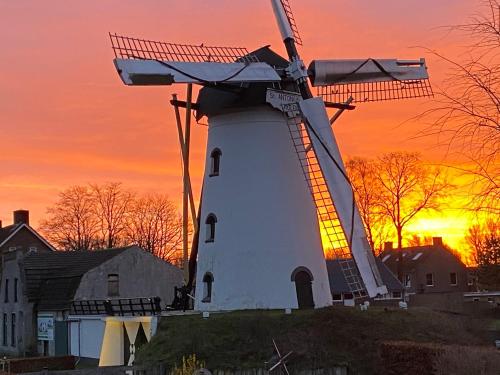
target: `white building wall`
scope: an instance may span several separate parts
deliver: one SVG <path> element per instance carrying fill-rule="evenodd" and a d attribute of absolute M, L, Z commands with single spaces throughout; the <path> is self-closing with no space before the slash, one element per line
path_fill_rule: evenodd
<path fill-rule="evenodd" d="M 211 164 L 210 155 L 213 149 L 218 148 L 222 151 L 219 176 L 209 177 L 210 171 L 205 172 L 204 188 L 202 202 L 200 240 L 197 270 L 195 309 L 203 311 L 245 309 L 298 308 L 295 286 L 291 279 L 292 272 L 298 267 L 306 267 L 314 275 L 312 284 L 315 307 L 322 307 L 331 304 L 331 296 L 314 203 L 310 194 L 283 115 L 279 112 L 266 107 L 210 117 L 206 163 L 208 169 Z M 205 220 L 209 213 L 215 214 L 217 218 L 215 240 L 212 244 L 205 242 L 206 227 Z M 211 303 L 203 303 L 203 275 L 209 271 L 214 275 Z"/>
<path fill-rule="evenodd" d="M 68 316 L 69 328 L 70 354 L 77 357 L 81 357 L 99 359 L 104 335 L 105 323 L 102 316 Z"/>
<path fill-rule="evenodd" d="M 108 275 L 116 273 L 119 277 L 119 295 L 112 298 L 130 298 L 160 296 L 161 300 L 162 306 L 168 305 L 172 302 L 174 295 L 174 286 L 181 286 L 183 283 L 183 278 L 182 271 L 176 267 L 143 250 L 136 246 L 134 246 L 129 249 L 105 262 L 99 266 L 86 273 L 82 278 L 79 286 L 75 294 L 74 299 L 79 300 L 105 299 L 110 297 L 108 294 Z"/>

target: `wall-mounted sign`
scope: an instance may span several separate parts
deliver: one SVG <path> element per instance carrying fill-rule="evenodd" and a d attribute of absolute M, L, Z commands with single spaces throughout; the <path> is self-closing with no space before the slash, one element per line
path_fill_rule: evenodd
<path fill-rule="evenodd" d="M 38 314 L 37 321 L 37 334 L 38 340 L 43 341 L 54 341 L 54 318 L 52 314 Z"/>

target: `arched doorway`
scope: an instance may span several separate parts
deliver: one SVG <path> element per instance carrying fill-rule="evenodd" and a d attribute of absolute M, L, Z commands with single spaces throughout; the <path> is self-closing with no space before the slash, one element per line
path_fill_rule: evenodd
<path fill-rule="evenodd" d="M 297 299 L 299 309 L 310 309 L 314 308 L 314 301 L 312 287 L 312 282 L 313 278 L 311 272 L 307 268 L 303 267 L 297 267 L 292 274 L 292 279 L 295 283 Z"/>

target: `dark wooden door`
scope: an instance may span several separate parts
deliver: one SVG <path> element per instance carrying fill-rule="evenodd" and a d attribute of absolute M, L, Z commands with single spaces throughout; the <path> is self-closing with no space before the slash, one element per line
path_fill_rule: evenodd
<path fill-rule="evenodd" d="M 63 356 L 68 355 L 68 326 L 67 322 L 63 321 L 55 321 L 55 333 L 54 331 L 55 337 L 55 356 Z"/>
<path fill-rule="evenodd" d="M 312 288 L 312 284 L 310 275 L 304 271 L 299 271 L 295 276 L 295 283 L 297 296 L 298 304 L 299 309 L 309 309 L 314 308 L 314 304 Z"/>

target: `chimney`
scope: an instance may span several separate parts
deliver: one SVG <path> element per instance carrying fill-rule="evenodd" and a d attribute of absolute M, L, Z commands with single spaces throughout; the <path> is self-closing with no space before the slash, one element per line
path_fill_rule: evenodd
<path fill-rule="evenodd" d="M 393 250 L 393 242 L 385 242 L 384 245 L 384 251 L 387 250 Z"/>
<path fill-rule="evenodd" d="M 441 247 L 443 246 L 443 242 L 442 237 L 434 237 L 432 238 L 433 242 L 433 246 L 441 246 Z"/>
<path fill-rule="evenodd" d="M 27 210 L 17 210 L 13 212 L 13 218 L 14 224 L 24 224 L 29 225 L 29 211 Z"/>

